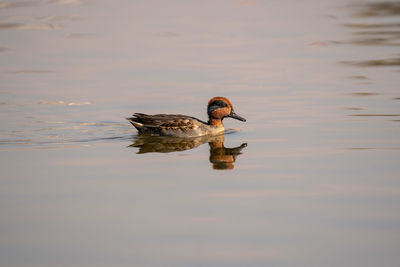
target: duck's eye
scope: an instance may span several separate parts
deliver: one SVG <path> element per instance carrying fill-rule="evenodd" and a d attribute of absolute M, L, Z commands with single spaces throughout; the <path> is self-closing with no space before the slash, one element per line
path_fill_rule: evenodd
<path fill-rule="evenodd" d="M 216 100 L 212 102 L 212 104 L 211 102 L 209 106 L 211 107 L 212 106 L 216 106 L 218 108 L 223 107 L 227 107 L 228 105 L 227 103 L 221 100 Z"/>
<path fill-rule="evenodd" d="M 208 114 L 210 114 L 215 110 L 221 108 L 229 107 L 227 106 L 229 105 L 225 102 L 220 100 L 216 100 L 211 103 L 210 104 L 208 107 Z"/>

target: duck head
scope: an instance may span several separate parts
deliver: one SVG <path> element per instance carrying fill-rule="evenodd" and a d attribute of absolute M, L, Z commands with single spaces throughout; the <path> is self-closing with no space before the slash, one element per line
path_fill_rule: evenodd
<path fill-rule="evenodd" d="M 231 103 L 227 98 L 223 97 L 213 97 L 208 103 L 207 109 L 207 113 L 209 117 L 209 124 L 217 126 L 222 124 L 222 120 L 226 117 L 228 117 L 236 119 L 242 121 L 246 121 L 246 119 L 234 113 L 233 107 Z"/>

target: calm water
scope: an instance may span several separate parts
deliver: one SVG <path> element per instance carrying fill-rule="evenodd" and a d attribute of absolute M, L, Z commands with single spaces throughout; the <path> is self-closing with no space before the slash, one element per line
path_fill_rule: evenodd
<path fill-rule="evenodd" d="M 206 1 L 6 0 L 0 2 L 0 266 L 399 266 L 400 256 L 400 3 L 376 1 L 266 1 L 256 0 Z M 224 121 L 229 133 L 222 137 L 190 140 L 140 137 L 124 118 L 135 112 L 188 114 L 206 120 L 206 104 L 210 98 L 219 95 L 230 98 L 237 113 L 246 118 L 246 124 L 229 118 Z"/>

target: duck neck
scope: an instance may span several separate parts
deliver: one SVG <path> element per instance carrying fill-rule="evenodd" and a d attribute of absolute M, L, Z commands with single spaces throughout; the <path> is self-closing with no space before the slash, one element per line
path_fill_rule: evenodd
<path fill-rule="evenodd" d="M 210 117 L 208 123 L 209 125 L 216 126 L 222 126 L 222 120 L 218 118 L 216 118 Z"/>

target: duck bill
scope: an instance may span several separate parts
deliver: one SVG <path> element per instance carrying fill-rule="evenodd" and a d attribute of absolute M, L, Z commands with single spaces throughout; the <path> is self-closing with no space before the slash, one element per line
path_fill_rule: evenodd
<path fill-rule="evenodd" d="M 228 117 L 232 118 L 245 122 L 246 120 L 246 119 L 238 115 L 232 111 L 228 116 Z"/>

